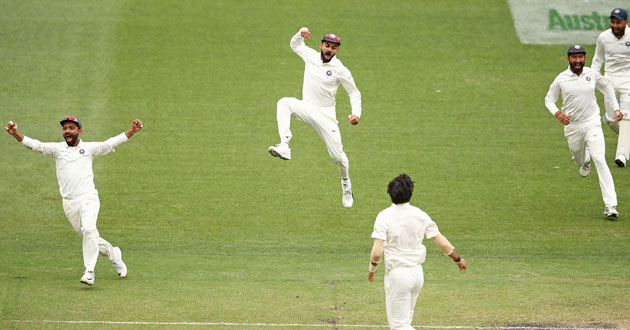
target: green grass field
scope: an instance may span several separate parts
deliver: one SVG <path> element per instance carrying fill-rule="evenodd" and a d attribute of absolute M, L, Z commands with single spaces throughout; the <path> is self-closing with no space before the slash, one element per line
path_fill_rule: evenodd
<path fill-rule="evenodd" d="M 536 46 L 519 44 L 506 1 L 225 1 L 25 1 L 0 1 L 0 122 L 16 121 L 21 132 L 42 141 L 61 141 L 60 118 L 73 114 L 84 122 L 83 140 L 100 141 L 126 130 L 135 117 L 144 121 L 144 130 L 111 154 L 94 161 L 95 182 L 101 198 L 100 235 L 122 248 L 130 275 L 121 280 L 104 257 L 96 267 L 96 285 L 89 288 L 78 283 L 83 270 L 80 241 L 64 217 L 52 160 L 24 148 L 4 132 L 0 140 L 0 328 L 16 329 L 39 328 L 205 328 L 219 329 L 260 328 L 273 323 L 287 329 L 303 325 L 386 325 L 382 268 L 374 284 L 367 281 L 372 226 L 377 213 L 390 204 L 385 185 L 403 171 L 417 182 L 412 203 L 427 211 L 470 266 L 463 273 L 429 241 L 424 287 L 415 310 L 414 326 L 520 326 L 630 327 L 630 170 L 616 167 L 612 159 L 617 137 L 605 126 L 608 164 L 615 180 L 621 216 L 619 221 L 607 221 L 595 171 L 582 179 L 570 157 L 560 123 L 548 113 L 542 101 L 553 78 L 566 67 L 566 45 Z M 355 207 L 343 209 L 338 172 L 313 129 L 294 120 L 293 159 L 287 162 L 269 156 L 265 148 L 278 142 L 274 107 L 283 96 L 301 97 L 303 62 L 289 48 L 290 37 L 302 26 L 308 26 L 315 37 L 306 44 L 316 49 L 318 36 L 333 31 L 344 40 L 338 56 L 351 71 L 362 93 L 364 114 L 358 127 L 344 122 L 351 109 L 344 89 L 339 89 L 337 111 L 355 193 Z M 184 324 L 49 323 L 42 321 L 189 322 Z"/>

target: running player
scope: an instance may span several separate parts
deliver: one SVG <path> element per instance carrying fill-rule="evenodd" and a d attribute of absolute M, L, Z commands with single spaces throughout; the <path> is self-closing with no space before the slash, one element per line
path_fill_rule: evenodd
<path fill-rule="evenodd" d="M 63 203 L 64 213 L 75 231 L 83 239 L 82 247 L 85 271 L 79 282 L 89 285 L 94 285 L 94 269 L 98 258 L 99 252 L 107 257 L 112 264 L 119 276 L 123 278 L 127 276 L 127 265 L 123 262 L 120 248 L 114 246 L 100 236 L 96 226 L 100 205 L 98 194 L 94 184 L 93 177 L 92 163 L 95 156 L 104 155 L 110 152 L 133 136 L 137 132 L 141 130 L 143 126 L 140 120 L 133 120 L 131 127 L 126 132 L 102 142 L 83 142 L 79 137 L 82 132 L 82 122 L 75 117 L 67 116 L 60 121 L 63 131 L 64 142 L 43 143 L 22 134 L 17 129 L 17 124 L 9 121 L 5 130 L 24 146 L 46 156 L 52 156 L 56 162 L 56 171 Z"/>

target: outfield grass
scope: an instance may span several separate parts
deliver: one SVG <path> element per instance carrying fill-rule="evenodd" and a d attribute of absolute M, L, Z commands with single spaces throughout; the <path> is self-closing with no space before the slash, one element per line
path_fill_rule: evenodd
<path fill-rule="evenodd" d="M 612 157 L 617 139 L 606 127 L 607 159 L 616 183 L 621 220 L 612 222 L 605 218 L 596 172 L 583 179 L 572 162 L 560 125 L 545 109 L 543 99 L 551 82 L 567 66 L 563 55 L 568 45 L 544 46 L 520 45 L 506 3 L 499 0 L 456 2 L 273 1 L 209 1 L 0 1 L 0 122 L 15 121 L 24 134 L 45 141 L 61 141 L 60 118 L 71 113 L 84 121 L 84 141 L 100 141 L 126 130 L 135 117 L 143 120 L 145 129 L 112 154 L 94 161 L 95 181 L 101 197 L 100 235 L 122 248 L 130 273 L 121 281 L 103 257 L 96 268 L 96 286 L 87 289 L 78 282 L 83 270 L 79 240 L 63 216 L 53 160 L 24 149 L 5 133 L 0 139 L 0 328 L 132 328 L 141 326 L 14 322 L 18 320 L 60 320 L 308 324 L 386 324 L 382 270 L 373 284 L 367 281 L 370 235 L 376 214 L 389 205 L 386 184 L 404 171 L 418 183 L 412 202 L 427 211 L 468 262 L 470 269 L 462 273 L 429 242 L 424 286 L 416 310 L 414 325 L 453 326 L 500 326 L 520 324 L 555 324 L 591 327 L 630 327 L 630 257 L 630 171 L 615 167 Z M 363 96 L 364 116 L 356 128 L 342 121 L 350 111 L 346 93 L 340 88 L 337 109 L 356 199 L 352 210 L 342 208 L 338 172 L 313 129 L 294 121 L 293 160 L 286 162 L 270 157 L 265 148 L 278 142 L 274 104 L 283 96 L 300 97 L 303 63 L 288 47 L 290 37 L 302 26 L 309 26 L 314 36 L 334 31 L 344 40 L 338 57 L 350 68 Z M 240 326 L 213 326 L 218 329 L 234 329 Z"/>

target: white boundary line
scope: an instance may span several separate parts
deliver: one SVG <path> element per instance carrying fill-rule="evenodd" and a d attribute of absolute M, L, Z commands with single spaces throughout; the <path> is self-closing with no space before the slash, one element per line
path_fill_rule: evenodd
<path fill-rule="evenodd" d="M 230 326 L 273 327 L 325 327 L 329 328 L 334 327 L 342 327 L 375 328 L 388 328 L 384 325 L 365 325 L 343 324 L 285 324 L 263 323 L 243 323 L 221 322 L 164 322 L 142 321 L 98 321 L 82 320 L 78 321 L 50 320 L 11 320 L 12 322 L 25 323 L 50 323 L 73 324 L 98 324 L 121 325 L 164 325 L 166 326 L 175 325 L 214 326 Z M 507 326 L 498 326 L 494 327 L 488 326 L 425 326 L 415 325 L 414 328 L 429 329 L 456 329 L 501 330 L 614 330 L 617 328 L 589 328 L 567 327 L 529 327 Z"/>

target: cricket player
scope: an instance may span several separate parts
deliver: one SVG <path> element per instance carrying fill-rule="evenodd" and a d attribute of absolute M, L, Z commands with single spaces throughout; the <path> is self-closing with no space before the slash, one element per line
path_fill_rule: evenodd
<path fill-rule="evenodd" d="M 405 174 L 401 174 L 389 183 L 387 191 L 393 203 L 390 207 L 380 212 L 376 219 L 372 236 L 374 241 L 371 253 L 368 278 L 372 283 L 383 253 L 385 254 L 385 269 L 384 282 L 386 297 L 386 309 L 388 322 L 391 329 L 414 329 L 411 325 L 417 298 L 424 284 L 424 280 L 422 264 L 426 257 L 426 249 L 422 242 L 425 236 L 430 239 L 448 256 L 456 263 L 460 271 L 467 269 L 466 261 L 458 255 L 449 241 L 440 233 L 436 224 L 425 212 L 409 203 L 414 187 L 414 182 Z"/>
<path fill-rule="evenodd" d="M 67 116 L 60 121 L 65 142 L 59 142 L 43 143 L 22 134 L 17 130 L 17 125 L 11 121 L 6 125 L 6 131 L 24 146 L 46 156 L 52 156 L 56 163 L 56 172 L 61 195 L 63 199 L 63 208 L 66 216 L 73 228 L 82 239 L 82 248 L 85 271 L 79 282 L 92 286 L 94 282 L 94 269 L 98 258 L 99 252 L 107 257 L 112 264 L 119 276 L 123 278 L 127 276 L 127 265 L 123 262 L 120 248 L 114 246 L 100 236 L 96 226 L 100 203 L 93 179 L 92 163 L 95 156 L 104 155 L 114 151 L 114 148 L 125 142 L 144 127 L 140 120 L 133 120 L 131 127 L 126 132 L 102 142 L 84 142 L 79 137 L 82 132 L 82 122 L 75 117 Z"/>
<path fill-rule="evenodd" d="M 573 45 L 567 50 L 568 69 L 560 73 L 553 81 L 545 98 L 545 106 L 564 126 L 564 133 L 574 161 L 579 167 L 580 176 L 586 177 L 590 172 L 590 162 L 592 157 L 596 167 L 605 207 L 604 214 L 608 217 L 618 217 L 617 204 L 617 198 L 612 175 L 605 161 L 605 141 L 599 118 L 600 109 L 597 104 L 595 93 L 596 88 L 604 95 L 606 102 L 610 102 L 615 110 L 613 120 L 617 122 L 623 118 L 611 84 L 598 72 L 588 67 L 584 67 L 586 52 L 581 45 Z M 562 94 L 562 111 L 555 105 L 560 94 Z"/>
<path fill-rule="evenodd" d="M 618 134 L 618 139 L 615 160 L 616 164 L 620 167 L 625 167 L 630 155 L 630 28 L 628 28 L 627 12 L 621 8 L 614 8 L 610 15 L 610 29 L 603 32 L 598 36 L 594 55 L 591 67 L 594 71 L 601 72 L 602 63 L 605 63 L 605 77 L 611 82 L 614 89 L 616 98 L 619 104 L 619 109 L 623 114 L 624 119 L 618 122 L 613 120 L 615 116 L 614 111 L 616 108 L 609 102 L 605 102 L 606 112 L 603 116 L 603 120 L 612 130 Z"/>
<path fill-rule="evenodd" d="M 342 179 L 342 205 L 347 208 L 352 207 L 354 200 L 348 169 L 349 165 L 348 159 L 343 149 L 336 113 L 336 95 L 339 84 L 343 85 L 349 96 L 352 112 L 347 121 L 353 125 L 358 125 L 361 114 L 361 95 L 354 81 L 350 71 L 335 56 L 339 49 L 341 42 L 341 38 L 334 34 L 325 34 L 321 41 L 319 52 L 305 45 L 304 39 L 310 40 L 311 32 L 304 26 L 292 38 L 290 42 L 291 49 L 303 59 L 305 65 L 302 95 L 304 100 L 288 97 L 280 99 L 277 104 L 277 116 L 278 130 L 281 142 L 277 145 L 268 148 L 269 153 L 273 156 L 286 160 L 291 160 L 291 150 L 289 145 L 292 135 L 290 128 L 290 119 L 294 117 L 315 129 L 326 145 L 329 155 L 337 165 Z"/>

